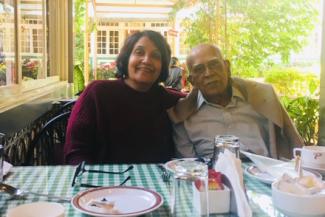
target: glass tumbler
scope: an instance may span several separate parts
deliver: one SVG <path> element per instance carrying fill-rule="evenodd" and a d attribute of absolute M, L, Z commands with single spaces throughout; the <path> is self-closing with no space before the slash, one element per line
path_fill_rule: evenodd
<path fill-rule="evenodd" d="M 236 158 L 239 158 L 240 147 L 239 138 L 235 136 L 231 135 L 216 135 L 215 138 L 214 143 L 214 147 L 213 160 L 216 161 L 219 154 L 221 152 L 223 153 L 225 149 L 227 149 L 235 154 Z"/>
<path fill-rule="evenodd" d="M 176 163 L 171 194 L 171 213 L 173 217 L 209 217 L 208 186 L 208 169 L 207 165 L 201 162 L 193 161 L 180 161 Z"/>

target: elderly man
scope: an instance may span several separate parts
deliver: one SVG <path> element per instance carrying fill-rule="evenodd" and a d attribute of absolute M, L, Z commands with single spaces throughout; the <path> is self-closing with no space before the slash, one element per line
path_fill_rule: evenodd
<path fill-rule="evenodd" d="M 190 72 L 189 81 L 199 89 L 197 101 L 197 112 L 193 114 L 185 121 L 174 126 L 174 139 L 179 157 L 211 157 L 213 150 L 213 142 L 215 135 L 233 135 L 238 136 L 242 145 L 241 149 L 253 152 L 257 154 L 277 158 L 281 157 L 290 158 L 292 154 L 293 147 L 298 147 L 303 145 L 303 141 L 282 105 L 280 103 L 271 85 L 237 78 L 231 78 L 230 65 L 229 61 L 223 59 L 221 52 L 217 47 L 207 44 L 201 44 L 193 49 L 187 59 L 187 65 Z"/>

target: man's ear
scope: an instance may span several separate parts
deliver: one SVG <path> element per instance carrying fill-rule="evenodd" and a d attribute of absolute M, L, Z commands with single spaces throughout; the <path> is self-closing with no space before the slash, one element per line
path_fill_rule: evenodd
<path fill-rule="evenodd" d="M 225 65 L 226 69 L 227 72 L 229 77 L 231 77 L 231 65 L 230 61 L 226 59 L 227 60 L 224 60 Z"/>

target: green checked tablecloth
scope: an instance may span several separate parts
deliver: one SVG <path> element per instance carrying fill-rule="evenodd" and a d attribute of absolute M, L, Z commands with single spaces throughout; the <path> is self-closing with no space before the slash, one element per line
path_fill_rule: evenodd
<path fill-rule="evenodd" d="M 71 184 L 75 169 L 75 166 L 35 166 L 31 167 L 14 167 L 9 175 L 5 179 L 5 183 L 18 187 L 22 189 L 42 193 L 47 193 L 62 196 L 71 197 L 79 192 L 87 189 L 76 186 L 71 188 Z M 131 186 L 139 186 L 153 190 L 161 194 L 164 199 L 164 204 L 158 209 L 145 216 L 170 216 L 170 210 L 169 205 L 170 201 L 168 184 L 164 183 L 161 177 L 161 170 L 154 164 L 138 164 L 131 170 L 122 175 L 102 174 L 85 172 L 81 178 L 81 182 L 96 185 L 108 186 L 119 185 L 129 174 L 132 178 L 124 185 Z M 244 178 L 251 207 L 255 216 L 283 216 L 274 209 L 272 204 L 271 191 L 270 186 L 262 183 L 249 177 L 245 176 Z M 0 216 L 6 216 L 7 210 L 21 204 L 45 200 L 46 198 L 29 195 L 27 199 L 23 200 L 13 200 L 6 194 L 0 192 Z M 126 169 L 130 165 L 94 165 L 90 166 L 86 166 L 86 169 L 92 169 L 110 171 L 121 171 Z M 87 216 L 74 209 L 70 203 L 63 203 L 66 209 L 66 217 L 84 217 Z M 216 215 L 219 216 L 237 216 L 232 213 L 227 215 Z M 184 217 L 192 214 L 184 211 Z"/>

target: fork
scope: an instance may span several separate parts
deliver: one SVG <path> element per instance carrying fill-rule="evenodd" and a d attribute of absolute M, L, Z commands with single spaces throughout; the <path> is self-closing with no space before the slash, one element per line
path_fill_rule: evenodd
<path fill-rule="evenodd" d="M 160 164 L 157 165 L 158 167 L 162 172 L 161 176 L 164 182 L 169 182 L 171 176 L 169 172 L 167 170 L 164 165 Z"/>

